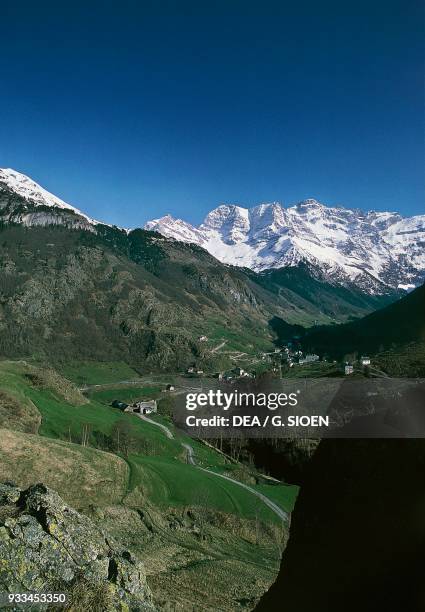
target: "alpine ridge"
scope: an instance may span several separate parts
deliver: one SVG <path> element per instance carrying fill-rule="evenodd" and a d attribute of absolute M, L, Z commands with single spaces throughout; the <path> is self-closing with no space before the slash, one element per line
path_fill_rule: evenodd
<path fill-rule="evenodd" d="M 157 232 L 170 239 L 198 245 L 224 264 L 247 268 L 262 274 L 278 269 L 306 265 L 317 280 L 348 288 L 355 287 L 370 295 L 384 295 L 399 290 L 409 290 L 425 281 L 425 215 L 403 217 L 397 213 L 358 210 L 340 207 L 328 207 L 313 199 L 309 199 L 286 208 L 277 202 L 262 204 L 249 209 L 235 205 L 221 205 L 209 213 L 202 224 L 197 227 L 168 215 L 146 223 L 143 229 Z M 110 226 L 94 219 L 50 193 L 27 176 L 12 169 L 0 169 L 0 224 L 17 224 L 29 227 L 54 225 L 97 233 L 106 231 Z M 130 230 L 114 229 L 127 234 Z"/>
<path fill-rule="evenodd" d="M 277 202 L 262 204 L 249 209 L 235 205 L 222 205 L 210 212 L 202 224 L 197 227 L 169 215 L 145 223 L 145 229 L 156 231 L 167 237 L 200 245 L 224 263 L 248 268 L 260 272 L 270 269 L 298 265 L 303 262 L 320 269 L 326 280 L 344 285 L 354 283 L 369 293 L 384 293 L 388 288 L 410 290 L 425 280 L 425 215 L 404 218 L 398 213 L 356 210 L 342 207 L 329 207 L 313 199 L 309 199 L 286 208 Z"/>

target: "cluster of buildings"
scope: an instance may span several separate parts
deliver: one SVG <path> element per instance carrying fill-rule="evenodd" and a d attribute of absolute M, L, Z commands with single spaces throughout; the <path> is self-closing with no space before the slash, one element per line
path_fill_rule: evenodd
<path fill-rule="evenodd" d="M 273 372 L 278 372 L 282 365 L 286 364 L 291 368 L 294 366 L 301 366 L 320 361 L 320 355 L 313 353 L 304 353 L 301 349 L 300 345 L 298 341 L 288 342 L 283 348 L 276 348 L 270 352 L 261 352 L 260 359 L 271 364 Z M 240 367 L 236 367 L 231 370 L 215 374 L 215 377 L 223 381 L 230 381 L 245 378 L 256 378 L 256 372 L 249 372 Z M 187 374 L 194 376 L 200 376 L 204 375 L 204 370 L 199 368 L 193 363 L 187 370 Z M 354 373 L 354 363 L 346 362 L 344 365 L 344 374 L 349 375 Z M 362 356 L 357 362 L 364 367 L 370 366 L 372 360 L 367 356 Z M 208 339 L 205 335 L 198 338 L 199 341 L 207 341 Z M 327 360 L 322 358 L 323 362 Z M 334 361 L 335 365 L 338 362 Z"/>
<path fill-rule="evenodd" d="M 272 353 L 262 353 L 261 357 L 263 360 L 267 359 L 268 361 L 276 363 L 277 353 L 281 363 L 285 363 L 290 367 L 297 365 L 301 366 L 306 364 L 310 364 L 320 360 L 320 356 L 314 353 L 304 353 L 299 347 L 299 345 L 293 346 L 291 342 L 289 342 L 283 349 L 277 349 Z M 344 366 L 344 374 L 349 375 L 354 373 L 354 364 L 350 362 L 346 362 Z M 367 367 L 371 365 L 371 359 L 367 356 L 361 356 L 358 363 L 363 367 Z"/>
<path fill-rule="evenodd" d="M 256 374 L 253 372 L 249 372 L 240 367 L 236 367 L 228 371 L 221 373 L 219 373 L 215 376 L 220 380 L 229 381 L 244 378 L 255 378 Z"/>
<path fill-rule="evenodd" d="M 292 358 L 288 358 L 288 364 L 291 368 L 296 362 L 298 365 L 302 365 L 307 363 L 311 363 L 315 362 L 319 360 L 319 355 L 315 354 L 303 354 L 302 351 L 298 351 L 299 354 L 297 359 L 295 362 Z"/>
<path fill-rule="evenodd" d="M 354 363 L 350 363 L 346 362 L 344 367 L 344 371 L 345 375 L 349 375 L 354 373 Z M 371 362 L 371 361 L 370 357 L 366 356 L 362 356 L 359 361 L 362 366 L 365 367 L 370 366 Z"/>
<path fill-rule="evenodd" d="M 197 366 L 193 365 L 189 367 L 188 366 L 187 372 L 188 374 L 201 376 L 204 374 L 204 370 L 198 368 Z"/>
<path fill-rule="evenodd" d="M 126 412 L 142 414 L 149 414 L 157 412 L 157 404 L 156 400 L 143 400 L 135 402 L 132 404 L 128 404 L 124 402 L 118 400 L 114 400 L 111 405 L 114 407 Z"/>
<path fill-rule="evenodd" d="M 319 355 L 312 353 L 308 353 L 304 354 L 303 351 L 298 348 L 293 348 L 292 343 L 288 343 L 288 345 L 281 349 L 275 349 L 274 353 L 262 353 L 262 359 L 266 358 L 266 355 L 271 355 L 270 360 L 273 360 L 273 356 L 280 355 L 281 361 L 285 361 L 291 368 L 295 365 L 301 365 L 314 362 L 320 359 Z"/>

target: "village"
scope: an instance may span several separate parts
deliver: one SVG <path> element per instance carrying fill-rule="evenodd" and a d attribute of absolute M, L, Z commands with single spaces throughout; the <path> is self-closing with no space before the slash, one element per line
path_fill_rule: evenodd
<path fill-rule="evenodd" d="M 288 342 L 285 346 L 266 352 L 261 352 L 257 355 L 245 356 L 248 363 L 245 367 L 236 366 L 227 370 L 216 372 L 206 372 L 200 364 L 192 363 L 181 376 L 181 384 L 177 390 L 174 384 L 166 383 L 162 389 L 162 393 L 181 393 L 180 387 L 185 388 L 191 379 L 215 379 L 220 382 L 232 384 L 240 380 L 255 379 L 266 372 L 276 378 L 304 376 L 317 376 L 317 370 L 312 370 L 311 366 L 315 365 L 327 370 L 333 366 L 332 375 L 351 376 L 355 374 L 365 376 L 372 372 L 374 376 L 386 375 L 372 366 L 370 357 L 364 355 L 360 357 L 341 361 L 329 360 L 314 353 L 304 352 L 298 343 Z M 124 412 L 145 415 L 153 414 L 158 412 L 158 404 L 156 399 L 140 399 L 130 404 L 115 398 L 110 405 Z M 198 339 L 203 342 L 209 341 L 205 335 Z"/>
<path fill-rule="evenodd" d="M 363 355 L 359 358 L 352 356 L 340 363 L 336 360 L 329 361 L 325 356 L 303 351 L 298 341 L 288 342 L 282 348 L 276 348 L 272 351 L 260 353 L 250 357 L 244 353 L 239 353 L 234 356 L 230 354 L 230 358 L 244 359 L 250 363 L 245 368 L 237 366 L 225 371 L 213 373 L 214 378 L 224 381 L 233 381 L 246 378 L 256 378 L 260 372 L 269 371 L 282 377 L 284 370 L 288 368 L 296 368 L 317 363 L 332 363 L 341 368 L 341 373 L 347 376 L 359 371 L 367 374 L 371 361 L 369 356 Z M 190 377 L 197 377 L 212 376 L 205 372 L 202 367 L 193 362 L 186 370 L 186 375 Z M 208 343 L 208 337 L 204 335 L 198 338 L 199 342 Z"/>

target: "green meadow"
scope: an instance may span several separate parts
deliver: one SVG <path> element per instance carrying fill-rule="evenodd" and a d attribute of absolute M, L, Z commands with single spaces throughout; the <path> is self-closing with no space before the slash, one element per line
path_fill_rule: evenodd
<path fill-rule="evenodd" d="M 80 452 L 102 452 L 114 455 L 127 464 L 129 473 L 126 495 L 131 495 L 134 490 L 141 490 L 146 498 L 159 508 L 197 506 L 233 514 L 249 519 L 258 518 L 266 522 L 279 522 L 279 518 L 256 496 L 234 483 L 205 472 L 187 462 L 187 453 L 181 443 L 191 444 L 198 465 L 230 476 L 234 465 L 224 456 L 210 447 L 175 430 L 170 420 L 160 415 L 153 417 L 171 429 L 175 437 L 171 439 L 158 427 L 131 414 L 122 412 L 108 405 L 114 398 L 126 401 L 140 397 L 154 397 L 162 394 L 159 386 L 116 387 L 98 391 L 89 390 L 87 397 L 74 388 L 74 395 L 69 391 L 70 400 L 64 397 L 60 380 L 48 376 L 44 379 L 39 370 L 22 362 L 1 362 L 0 367 L 0 388 L 6 392 L 37 409 L 41 417 L 38 433 L 42 437 L 59 440 Z M 253 484 L 252 486 L 287 511 L 292 509 L 296 497 L 297 487 L 281 485 Z M 93 364 L 88 377 L 93 381 L 104 380 L 104 369 Z"/>

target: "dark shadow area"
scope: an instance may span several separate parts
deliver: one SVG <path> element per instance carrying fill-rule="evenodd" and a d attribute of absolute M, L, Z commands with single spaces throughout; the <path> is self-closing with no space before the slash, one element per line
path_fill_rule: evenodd
<path fill-rule="evenodd" d="M 292 519 L 290 539 L 284 554 L 278 579 L 256 608 L 257 612 L 279 610 L 283 612 L 337 612 L 395 610 L 415 611 L 425 609 L 425 587 L 423 579 L 423 552 L 425 540 L 425 440 L 328 440 L 321 441 L 318 449 L 307 467 Z"/>

